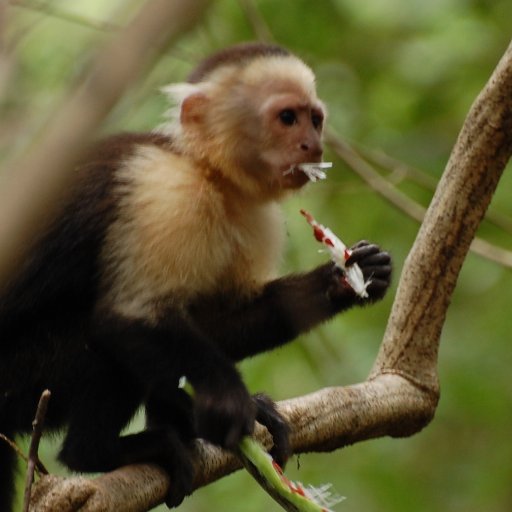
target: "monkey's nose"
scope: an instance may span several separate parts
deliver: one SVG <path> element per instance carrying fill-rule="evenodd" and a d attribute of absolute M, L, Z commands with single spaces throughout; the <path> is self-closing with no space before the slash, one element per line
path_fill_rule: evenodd
<path fill-rule="evenodd" d="M 311 161 L 320 160 L 322 156 L 323 152 L 322 145 L 318 142 L 314 141 L 303 141 L 300 145 L 300 149 L 308 154 L 311 160 Z"/>

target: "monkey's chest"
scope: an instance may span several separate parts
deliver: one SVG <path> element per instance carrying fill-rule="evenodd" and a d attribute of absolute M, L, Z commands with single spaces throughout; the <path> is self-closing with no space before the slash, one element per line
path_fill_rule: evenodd
<path fill-rule="evenodd" d="M 196 297 L 250 291 L 275 276 L 283 246 L 283 228 L 279 211 L 272 207 L 255 210 L 230 219 L 210 210 L 196 211 L 188 216 L 185 212 L 172 219 L 154 219 L 152 223 L 124 226 L 124 234 L 109 237 L 116 241 L 111 245 L 107 258 L 113 279 L 109 286 L 107 301 L 122 313 L 132 316 L 150 317 L 155 311 L 155 304 L 169 302 L 178 304 L 193 301 Z"/>

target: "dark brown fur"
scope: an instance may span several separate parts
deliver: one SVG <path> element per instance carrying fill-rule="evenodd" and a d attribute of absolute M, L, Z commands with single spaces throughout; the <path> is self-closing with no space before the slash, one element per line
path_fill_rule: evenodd
<path fill-rule="evenodd" d="M 220 51 L 207 58 L 198 66 L 192 71 L 188 77 L 188 82 L 195 83 L 205 80 L 211 72 L 220 67 L 227 65 L 232 65 L 239 66 L 255 58 L 271 56 L 288 56 L 291 54 L 287 50 L 277 45 L 271 45 L 263 43 L 251 42 L 249 43 L 243 43 Z"/>

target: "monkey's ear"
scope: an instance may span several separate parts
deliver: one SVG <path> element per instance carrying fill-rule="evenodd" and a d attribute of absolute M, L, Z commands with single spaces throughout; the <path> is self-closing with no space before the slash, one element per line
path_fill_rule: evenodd
<path fill-rule="evenodd" d="M 164 86 L 161 90 L 169 99 L 174 106 L 167 112 L 171 120 L 183 124 L 197 123 L 202 121 L 206 110 L 208 99 L 204 84 L 177 83 Z"/>
<path fill-rule="evenodd" d="M 185 98 L 181 104 L 180 121 L 183 125 L 187 125 L 201 123 L 205 117 L 208 101 L 208 97 L 204 94 L 199 92 L 190 95 Z"/>

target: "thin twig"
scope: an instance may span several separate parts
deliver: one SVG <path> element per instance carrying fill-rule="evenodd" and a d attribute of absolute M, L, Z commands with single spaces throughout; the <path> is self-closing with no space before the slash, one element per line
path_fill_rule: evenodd
<path fill-rule="evenodd" d="M 361 154 L 369 161 L 380 168 L 393 174 L 393 181 L 397 183 L 404 179 L 410 179 L 415 183 L 429 190 L 434 191 L 437 185 L 438 179 L 435 177 L 398 159 L 391 156 L 380 149 L 376 150 L 372 148 L 366 147 L 360 144 L 352 144 L 357 150 Z"/>
<path fill-rule="evenodd" d="M 268 25 L 258 9 L 252 0 L 239 0 L 239 4 L 250 24 L 258 40 L 266 42 L 274 42 L 275 39 Z"/>
<path fill-rule="evenodd" d="M 35 469 L 40 463 L 38 453 L 39 445 L 43 430 L 45 418 L 51 394 L 49 390 L 45 390 L 41 396 L 38 405 L 35 418 L 32 424 L 33 430 L 29 451 L 24 498 L 23 512 L 28 512 L 29 508 L 32 485 L 34 480 L 34 473 Z"/>
<path fill-rule="evenodd" d="M 385 171 L 392 173 L 386 179 L 396 185 L 405 179 L 409 179 L 414 183 L 430 191 L 434 192 L 437 186 L 438 181 L 436 178 L 421 170 L 413 167 L 387 154 L 381 150 L 375 150 L 358 145 L 353 145 L 365 159 Z M 512 217 L 497 211 L 489 210 L 486 214 L 485 219 L 492 224 L 506 232 L 512 235 Z"/>
<path fill-rule="evenodd" d="M 328 131 L 325 137 L 326 141 L 336 154 L 358 175 L 376 192 L 410 217 L 419 222 L 422 222 L 426 209 L 399 190 L 383 177 L 365 160 L 345 141 L 336 135 L 332 131 Z"/>
<path fill-rule="evenodd" d="M 347 143 L 331 131 L 326 134 L 326 141 L 336 154 L 377 193 L 411 218 L 421 223 L 427 209 L 396 188 L 392 183 L 378 173 L 370 163 L 360 156 L 358 152 Z M 512 268 L 512 252 L 501 247 L 486 241 L 476 236 L 471 245 L 471 251 L 476 254 L 488 260 L 499 264 L 505 267 Z"/>
<path fill-rule="evenodd" d="M 11 439 L 4 434 L 0 433 L 0 440 L 4 441 L 16 454 L 19 457 L 27 464 L 28 464 L 29 459 L 21 449 L 16 443 L 16 442 Z M 35 468 L 38 475 L 47 475 L 50 473 L 39 459 Z"/>
<path fill-rule="evenodd" d="M 10 448 L 12 448 L 15 453 L 27 463 L 28 463 L 28 458 L 14 441 L 5 435 L 1 433 L 0 434 L 0 440 L 2 440 L 7 443 Z"/>

